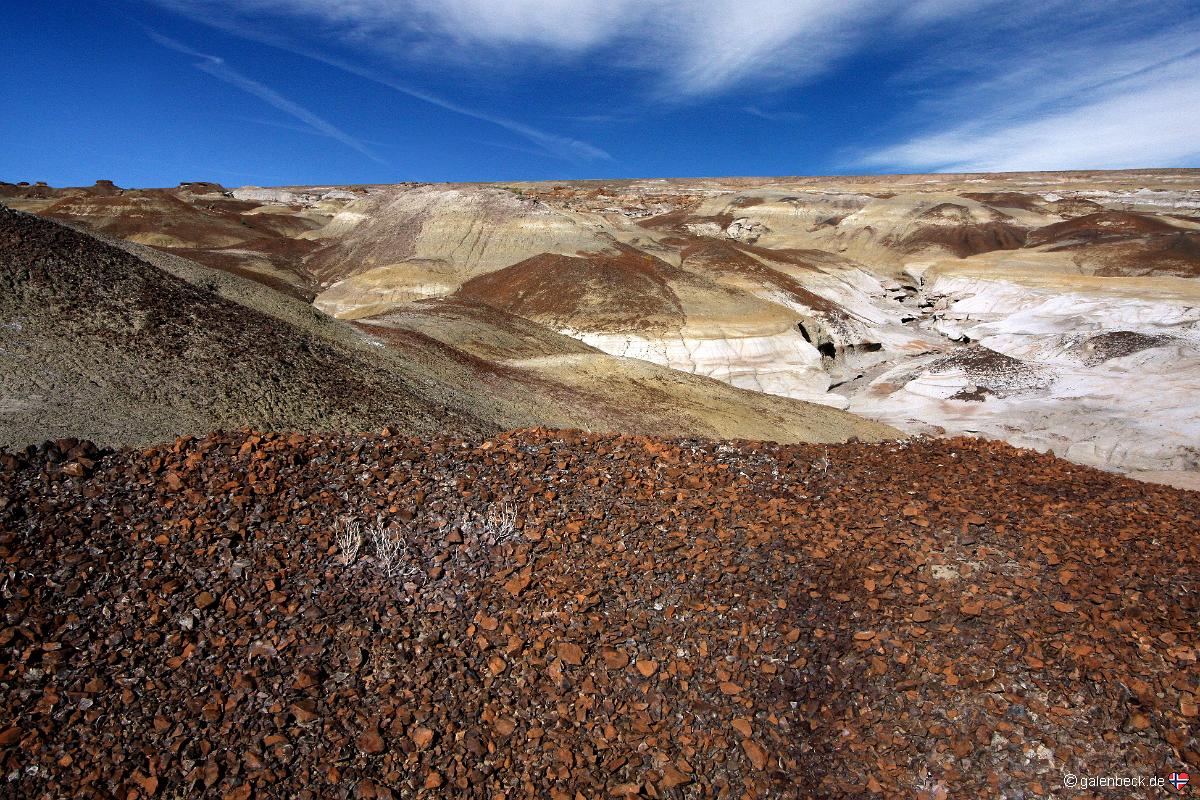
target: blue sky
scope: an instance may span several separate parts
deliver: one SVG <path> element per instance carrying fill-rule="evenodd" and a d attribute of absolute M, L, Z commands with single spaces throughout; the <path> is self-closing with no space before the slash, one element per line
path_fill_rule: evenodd
<path fill-rule="evenodd" d="M 168 186 L 183 180 L 217 180 L 227 185 L 801 174 L 1200 166 L 1200 3 L 1190 0 L 1060 2 L 1056 0 L 486 0 L 0 0 L 5 25 L 0 28 L 0 180 L 80 185 L 105 177 L 125 186 Z"/>

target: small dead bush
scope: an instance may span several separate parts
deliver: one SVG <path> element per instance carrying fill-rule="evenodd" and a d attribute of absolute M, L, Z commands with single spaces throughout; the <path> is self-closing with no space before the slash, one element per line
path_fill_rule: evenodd
<path fill-rule="evenodd" d="M 483 516 L 483 526 L 495 545 L 514 540 L 520 536 L 516 526 L 516 508 L 508 502 L 502 504 L 491 504 Z"/>
<path fill-rule="evenodd" d="M 340 558 L 343 564 L 350 565 L 356 560 L 364 540 L 363 532 L 359 523 L 347 517 L 343 517 L 339 521 L 336 534 L 336 542 L 340 552 Z"/>
<path fill-rule="evenodd" d="M 389 578 L 410 578 L 418 572 L 417 566 L 413 563 L 412 554 L 401 532 L 385 527 L 380 522 L 366 529 L 376 556 L 376 560 L 384 574 Z"/>

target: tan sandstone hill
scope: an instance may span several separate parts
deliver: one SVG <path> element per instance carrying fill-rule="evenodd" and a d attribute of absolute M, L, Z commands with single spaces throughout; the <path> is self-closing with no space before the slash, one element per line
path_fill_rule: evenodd
<path fill-rule="evenodd" d="M 0 207 L 0 366 L 0 446 L 68 436 L 84 437 L 104 443 L 149 443 L 182 434 L 249 426 L 278 430 L 395 430 L 424 434 L 440 431 L 483 432 L 536 424 L 669 435 L 699 435 L 798 441 L 843 441 L 853 436 L 872 439 L 897 435 L 890 427 L 819 406 L 735 389 L 722 383 L 612 356 L 489 307 L 456 306 L 368 320 L 356 326 L 333 319 L 286 293 L 134 243 L 114 244 L 61 225 Z M 497 343 L 503 336 L 525 337 L 521 352 L 481 352 L 444 320 L 466 316 L 476 338 Z M 414 319 L 442 336 L 441 340 L 414 328 Z"/>

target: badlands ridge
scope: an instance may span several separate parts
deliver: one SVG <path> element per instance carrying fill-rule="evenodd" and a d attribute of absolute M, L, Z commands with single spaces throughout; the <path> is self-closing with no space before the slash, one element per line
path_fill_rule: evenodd
<path fill-rule="evenodd" d="M 191 183 L 164 190 L 124 190 L 105 182 L 77 190 L 0 183 L 0 200 L 12 207 L 120 239 L 138 257 L 191 274 L 193 283 L 238 287 L 285 315 L 371 360 L 363 345 L 386 351 L 384 371 L 413 383 L 417 362 L 450 405 L 492 383 L 462 414 L 499 428 L 541 424 L 647 433 L 734 436 L 791 441 L 905 433 L 981 435 L 1056 453 L 1077 462 L 1187 484 L 1200 461 L 1200 171 L 1145 171 L 914 176 L 260 188 Z M 137 438 L 104 429 L 68 430 L 13 421 L 38 401 L 9 386 L 0 418 L 8 444 L 67 433 L 117 443 Z M 805 400 L 893 427 L 873 426 L 776 399 Z M 153 442 L 184 430 L 168 425 L 148 432 Z M 260 426 L 273 420 L 260 414 L 241 421 Z M 722 392 L 713 381 L 757 394 Z M 315 417 L 292 425 L 311 430 Z"/>

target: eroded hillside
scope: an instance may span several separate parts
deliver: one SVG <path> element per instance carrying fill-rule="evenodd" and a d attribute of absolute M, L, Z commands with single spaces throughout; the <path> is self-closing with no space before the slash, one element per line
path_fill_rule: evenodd
<path fill-rule="evenodd" d="M 518 317 L 465 301 L 429 300 L 353 324 L 328 317 L 302 300 L 241 277 L 132 242 L 106 239 L 0 206 L 0 447 L 18 447 L 49 438 L 82 437 L 108 444 L 151 444 L 179 435 L 250 426 L 274 430 L 335 431 L 395 430 L 415 434 L 490 432 L 536 424 L 661 435 L 692 435 L 831 442 L 856 437 L 874 440 L 898 435 L 895 429 L 830 408 L 744 390 L 714 380 L 610 355 Z"/>
<path fill-rule="evenodd" d="M 107 184 L 84 189 L 0 186 L 7 204 L 84 224 L 260 281 L 313 302 L 316 308 L 375 332 L 395 326 L 392 337 L 426 335 L 453 346 L 421 303 L 472 305 L 478 325 L 495 308 L 495 325 L 517 318 L 546 332 L 566 335 L 604 353 L 643 361 L 757 392 L 830 405 L 916 433 L 979 434 L 1055 452 L 1080 462 L 1178 481 L 1192 480 L 1200 462 L 1200 271 L 1200 174 L 1186 169 L 1091 173 L 625 181 L 495 185 L 413 185 L 225 190 L 212 184 L 186 184 L 175 190 L 124 191 Z M 551 349 L 536 365 L 541 377 L 576 383 L 574 362 Z"/>

